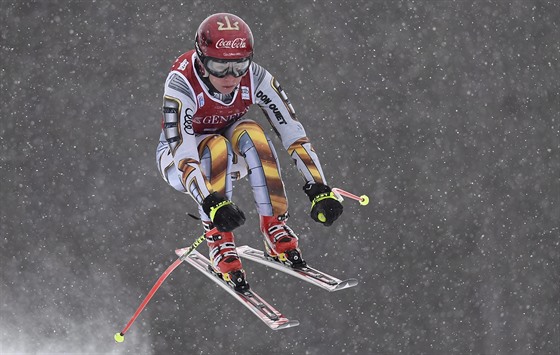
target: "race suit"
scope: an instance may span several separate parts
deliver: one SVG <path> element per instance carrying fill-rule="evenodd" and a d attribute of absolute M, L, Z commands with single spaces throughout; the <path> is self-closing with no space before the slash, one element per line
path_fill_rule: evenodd
<path fill-rule="evenodd" d="M 180 56 L 173 65 L 165 83 L 163 106 L 162 129 L 156 155 L 159 172 L 165 181 L 176 190 L 190 194 L 198 204 L 201 218 L 208 222 L 209 218 L 203 211 L 201 205 L 205 197 L 217 190 L 231 200 L 232 192 L 232 181 L 247 176 L 251 185 L 258 213 L 262 216 L 280 216 L 287 213 L 287 199 L 274 146 L 259 124 L 252 120 L 244 118 L 251 105 L 259 105 L 306 182 L 327 184 L 319 160 L 311 145 L 303 127 L 296 117 L 292 106 L 283 90 L 271 74 L 256 63 L 252 63 L 248 73 L 243 76 L 240 83 L 230 95 L 212 93 L 195 68 L 196 52 L 192 50 Z"/>

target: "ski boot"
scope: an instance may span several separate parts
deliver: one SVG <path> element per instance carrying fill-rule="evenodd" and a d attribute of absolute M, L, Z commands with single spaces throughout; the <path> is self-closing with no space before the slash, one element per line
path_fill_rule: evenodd
<path fill-rule="evenodd" d="M 232 232 L 221 232 L 214 228 L 212 224 L 207 222 L 203 222 L 205 230 L 205 235 L 209 249 L 209 253 L 211 265 L 211 271 L 228 283 L 235 291 L 243 293 L 251 288 L 246 280 L 246 275 L 241 262 L 237 253 L 234 241 L 234 236 Z"/>
<path fill-rule="evenodd" d="M 275 260 L 294 268 L 302 268 L 306 267 L 306 263 L 303 259 L 300 251 L 298 247 L 298 238 L 291 228 L 286 225 L 287 214 L 280 216 L 260 216 L 260 228 L 264 238 L 266 252 L 271 259 Z"/>

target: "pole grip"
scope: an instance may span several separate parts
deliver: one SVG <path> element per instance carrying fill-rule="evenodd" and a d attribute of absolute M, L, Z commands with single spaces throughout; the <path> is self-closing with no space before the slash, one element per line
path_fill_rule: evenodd
<path fill-rule="evenodd" d="M 331 188 L 332 192 L 336 194 L 336 195 L 343 196 L 350 198 L 357 201 L 362 205 L 367 205 L 369 202 L 369 197 L 366 195 L 357 196 L 349 192 L 339 188 Z"/>

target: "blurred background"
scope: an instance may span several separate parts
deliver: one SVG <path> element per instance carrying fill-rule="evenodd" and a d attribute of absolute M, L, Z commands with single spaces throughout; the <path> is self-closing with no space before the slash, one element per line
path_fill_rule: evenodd
<path fill-rule="evenodd" d="M 2 1 L 0 14 L 1 172 L 0 353 L 223 354 L 494 354 L 557 354 L 559 350 L 559 205 L 560 169 L 559 3 L 539 0 L 493 1 L 295 1 Z M 275 136 L 290 204 L 290 225 L 298 234 L 307 262 L 340 278 L 356 277 L 360 285 L 332 294 L 246 260 L 244 265 L 253 289 L 301 326 L 281 331 L 270 331 L 231 297 L 185 263 L 173 272 L 126 335 L 126 342 L 116 345 L 112 336 L 123 328 L 158 277 L 175 260 L 173 249 L 189 245 L 202 231 L 199 223 L 186 215 L 197 211 L 191 198 L 174 191 L 159 177 L 155 163 L 164 80 L 175 58 L 193 47 L 194 34 L 200 22 L 214 12 L 232 12 L 244 18 L 255 36 L 255 61 L 273 73 L 287 93 L 321 160 L 330 185 L 371 197 L 368 207 L 345 199 L 345 212 L 333 227 L 325 228 L 308 217 L 310 203 L 301 189 L 303 181 Z M 248 214 L 248 222 L 236 232 L 238 245 L 262 246 L 248 181 L 236 182 L 233 200 Z M 253 109 L 247 116 L 267 125 L 260 110 Z"/>

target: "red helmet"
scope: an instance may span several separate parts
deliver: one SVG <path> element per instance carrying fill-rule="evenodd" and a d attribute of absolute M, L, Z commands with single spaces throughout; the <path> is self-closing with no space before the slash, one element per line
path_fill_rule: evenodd
<path fill-rule="evenodd" d="M 195 41 L 195 47 L 199 57 L 203 62 L 205 57 L 208 57 L 225 60 L 237 60 L 247 58 L 252 58 L 253 52 L 253 36 L 249 27 L 242 19 L 235 15 L 228 13 L 217 13 L 206 18 L 200 25 L 197 31 Z"/>

